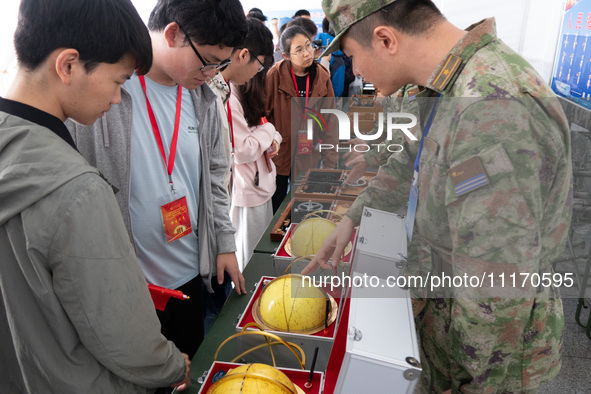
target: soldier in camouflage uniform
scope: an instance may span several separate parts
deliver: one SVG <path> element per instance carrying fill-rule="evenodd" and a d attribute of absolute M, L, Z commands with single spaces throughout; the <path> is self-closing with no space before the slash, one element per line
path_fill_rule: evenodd
<path fill-rule="evenodd" d="M 503 289 L 497 280 L 500 274 L 546 274 L 552 272 L 550 262 L 563 252 L 571 217 L 572 177 L 569 130 L 564 114 L 552 91 L 528 63 L 496 37 L 494 19 L 486 19 L 462 31 L 446 21 L 430 0 L 323 0 L 323 7 L 337 35 L 327 52 L 340 48 L 352 58 L 354 70 L 368 79 L 384 94 L 391 94 L 407 83 L 426 87 L 415 98 L 441 96 L 435 111 L 432 98 L 417 104 L 419 121 L 423 128 L 415 131 L 420 142 L 429 115 L 434 114 L 432 125 L 424 140 L 417 179 L 418 199 L 412 241 L 409 247 L 409 269 L 432 275 L 472 275 L 493 274 L 496 282 L 481 289 L 455 288 L 445 294 L 422 291 L 422 309 L 415 319 L 420 334 L 422 373 L 416 392 L 492 393 L 532 392 L 559 372 L 563 324 L 562 303 L 554 286 L 527 285 L 519 290 L 506 281 Z M 304 272 L 338 261 L 355 225 L 359 224 L 363 206 L 392 211 L 407 203 L 419 142 L 403 141 L 404 151 L 390 156 Z M 374 155 L 378 163 L 386 156 Z"/>
<path fill-rule="evenodd" d="M 390 144 L 403 144 L 407 141 L 398 134 L 393 134 L 394 139 L 384 141 L 379 144 L 375 144 L 355 150 L 351 150 L 343 155 L 347 167 L 353 167 L 348 176 L 347 183 L 354 183 L 358 179 L 370 168 L 377 168 L 386 163 L 392 152 L 386 147 Z M 421 88 L 415 85 L 405 85 L 394 94 L 383 98 L 381 102 L 383 108 L 384 124 L 381 126 L 383 131 L 387 125 L 387 114 L 395 112 L 411 113 L 416 114 L 418 111 L 416 98 L 417 94 L 421 92 Z M 420 125 L 418 124 L 408 130 L 420 140 Z M 367 143 L 359 138 L 355 138 L 348 141 L 353 146 L 359 146 Z M 379 126 L 377 122 L 372 131 L 366 134 L 373 135 L 379 134 Z M 408 119 L 402 119 L 397 123 L 408 123 Z"/>

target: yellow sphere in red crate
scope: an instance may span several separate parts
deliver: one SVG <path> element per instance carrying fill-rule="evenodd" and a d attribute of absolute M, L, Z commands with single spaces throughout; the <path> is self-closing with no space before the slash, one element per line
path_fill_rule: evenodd
<path fill-rule="evenodd" d="M 311 334 L 322 330 L 333 321 L 336 313 L 336 303 L 326 293 L 323 289 L 314 286 L 310 278 L 297 274 L 290 274 L 276 278 L 267 284 L 262 293 L 253 306 L 253 316 L 256 322 L 268 329 L 278 331 Z"/>
<path fill-rule="evenodd" d="M 335 229 L 336 225 L 334 222 L 320 217 L 311 217 L 313 218 L 306 219 L 299 223 L 291 236 L 291 247 L 292 255 L 296 257 L 302 256 L 315 255 L 320 249 L 324 241 L 331 233 Z"/>
<path fill-rule="evenodd" d="M 296 387 L 285 374 L 277 369 L 265 364 L 254 363 L 240 366 L 231 370 L 222 378 L 213 384 L 207 392 L 207 394 L 254 394 L 258 393 L 273 394 L 293 394 L 301 392 Z"/>

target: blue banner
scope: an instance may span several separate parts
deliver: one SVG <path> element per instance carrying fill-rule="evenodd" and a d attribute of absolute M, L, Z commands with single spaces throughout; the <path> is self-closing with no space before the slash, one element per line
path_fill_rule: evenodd
<path fill-rule="evenodd" d="M 591 0 L 567 0 L 561 31 L 561 37 L 556 55 L 554 70 L 551 83 L 552 88 L 557 94 L 585 107 L 591 109 Z"/>

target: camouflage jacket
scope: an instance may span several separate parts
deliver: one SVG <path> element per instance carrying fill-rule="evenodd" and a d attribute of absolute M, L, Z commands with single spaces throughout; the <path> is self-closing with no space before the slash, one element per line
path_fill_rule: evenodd
<path fill-rule="evenodd" d="M 409 247 L 409 270 L 424 276 L 445 270 L 450 275 L 493 275 L 497 288 L 490 291 L 507 292 L 508 282 L 502 289 L 496 280 L 500 274 L 541 273 L 563 252 L 571 218 L 572 178 L 570 137 L 567 121 L 553 92 L 528 63 L 496 37 L 494 19 L 487 19 L 468 28 L 468 33 L 454 47 L 430 77 L 423 91 L 410 101 L 408 91 L 401 103 L 403 110 L 417 113 L 417 117 L 422 125 L 433 109 L 434 99 L 423 99 L 441 94 L 434 119 L 421 154 L 418 182 L 418 202 L 412 242 Z M 563 321 L 561 304 L 552 288 L 534 289 L 526 289 L 527 298 L 510 293 L 497 307 L 460 297 L 454 299 L 442 330 L 429 330 L 459 365 L 471 375 L 470 384 L 462 389 L 466 392 L 487 392 L 500 382 L 510 391 L 536 387 L 556 374 L 560 367 L 561 332 Z M 405 151 L 391 155 L 346 214 L 359 224 L 363 206 L 394 211 L 408 202 L 414 162 L 418 152 L 421 132 L 417 126 L 414 131 L 419 141 L 409 141 L 396 134 Z M 547 307 L 534 308 L 532 298 L 546 298 Z M 516 371 L 508 370 L 505 357 L 522 366 Z M 387 156 L 374 154 L 369 164 L 377 164 Z"/>

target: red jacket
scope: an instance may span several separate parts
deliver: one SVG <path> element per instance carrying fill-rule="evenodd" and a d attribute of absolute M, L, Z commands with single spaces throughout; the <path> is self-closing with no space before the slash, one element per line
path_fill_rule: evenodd
<path fill-rule="evenodd" d="M 336 149 L 338 142 L 338 132 L 336 119 L 334 115 L 323 114 L 327 124 L 328 128 L 321 122 L 322 128 L 313 120 L 314 129 L 313 140 L 314 148 L 307 153 L 297 153 L 298 143 L 292 143 L 292 136 L 300 130 L 307 131 L 307 119 L 314 119 L 310 116 L 302 113 L 303 108 L 299 103 L 295 104 L 298 112 L 292 115 L 292 97 L 298 97 L 291 72 L 291 61 L 283 60 L 274 65 L 268 72 L 266 80 L 266 102 L 267 118 L 281 134 L 283 139 L 279 153 L 274 159 L 279 175 L 290 175 L 293 160 L 294 166 L 294 176 L 317 166 L 320 157 L 324 168 L 335 168 L 338 160 L 338 153 Z M 335 108 L 334 92 L 328 71 L 319 64 L 314 63 L 317 69 L 310 91 L 309 106 L 319 113 L 321 108 Z M 330 149 L 323 145 L 322 152 L 318 151 L 318 144 L 321 140 L 323 144 L 333 144 L 334 148 Z M 312 112 L 317 119 L 317 114 Z"/>

